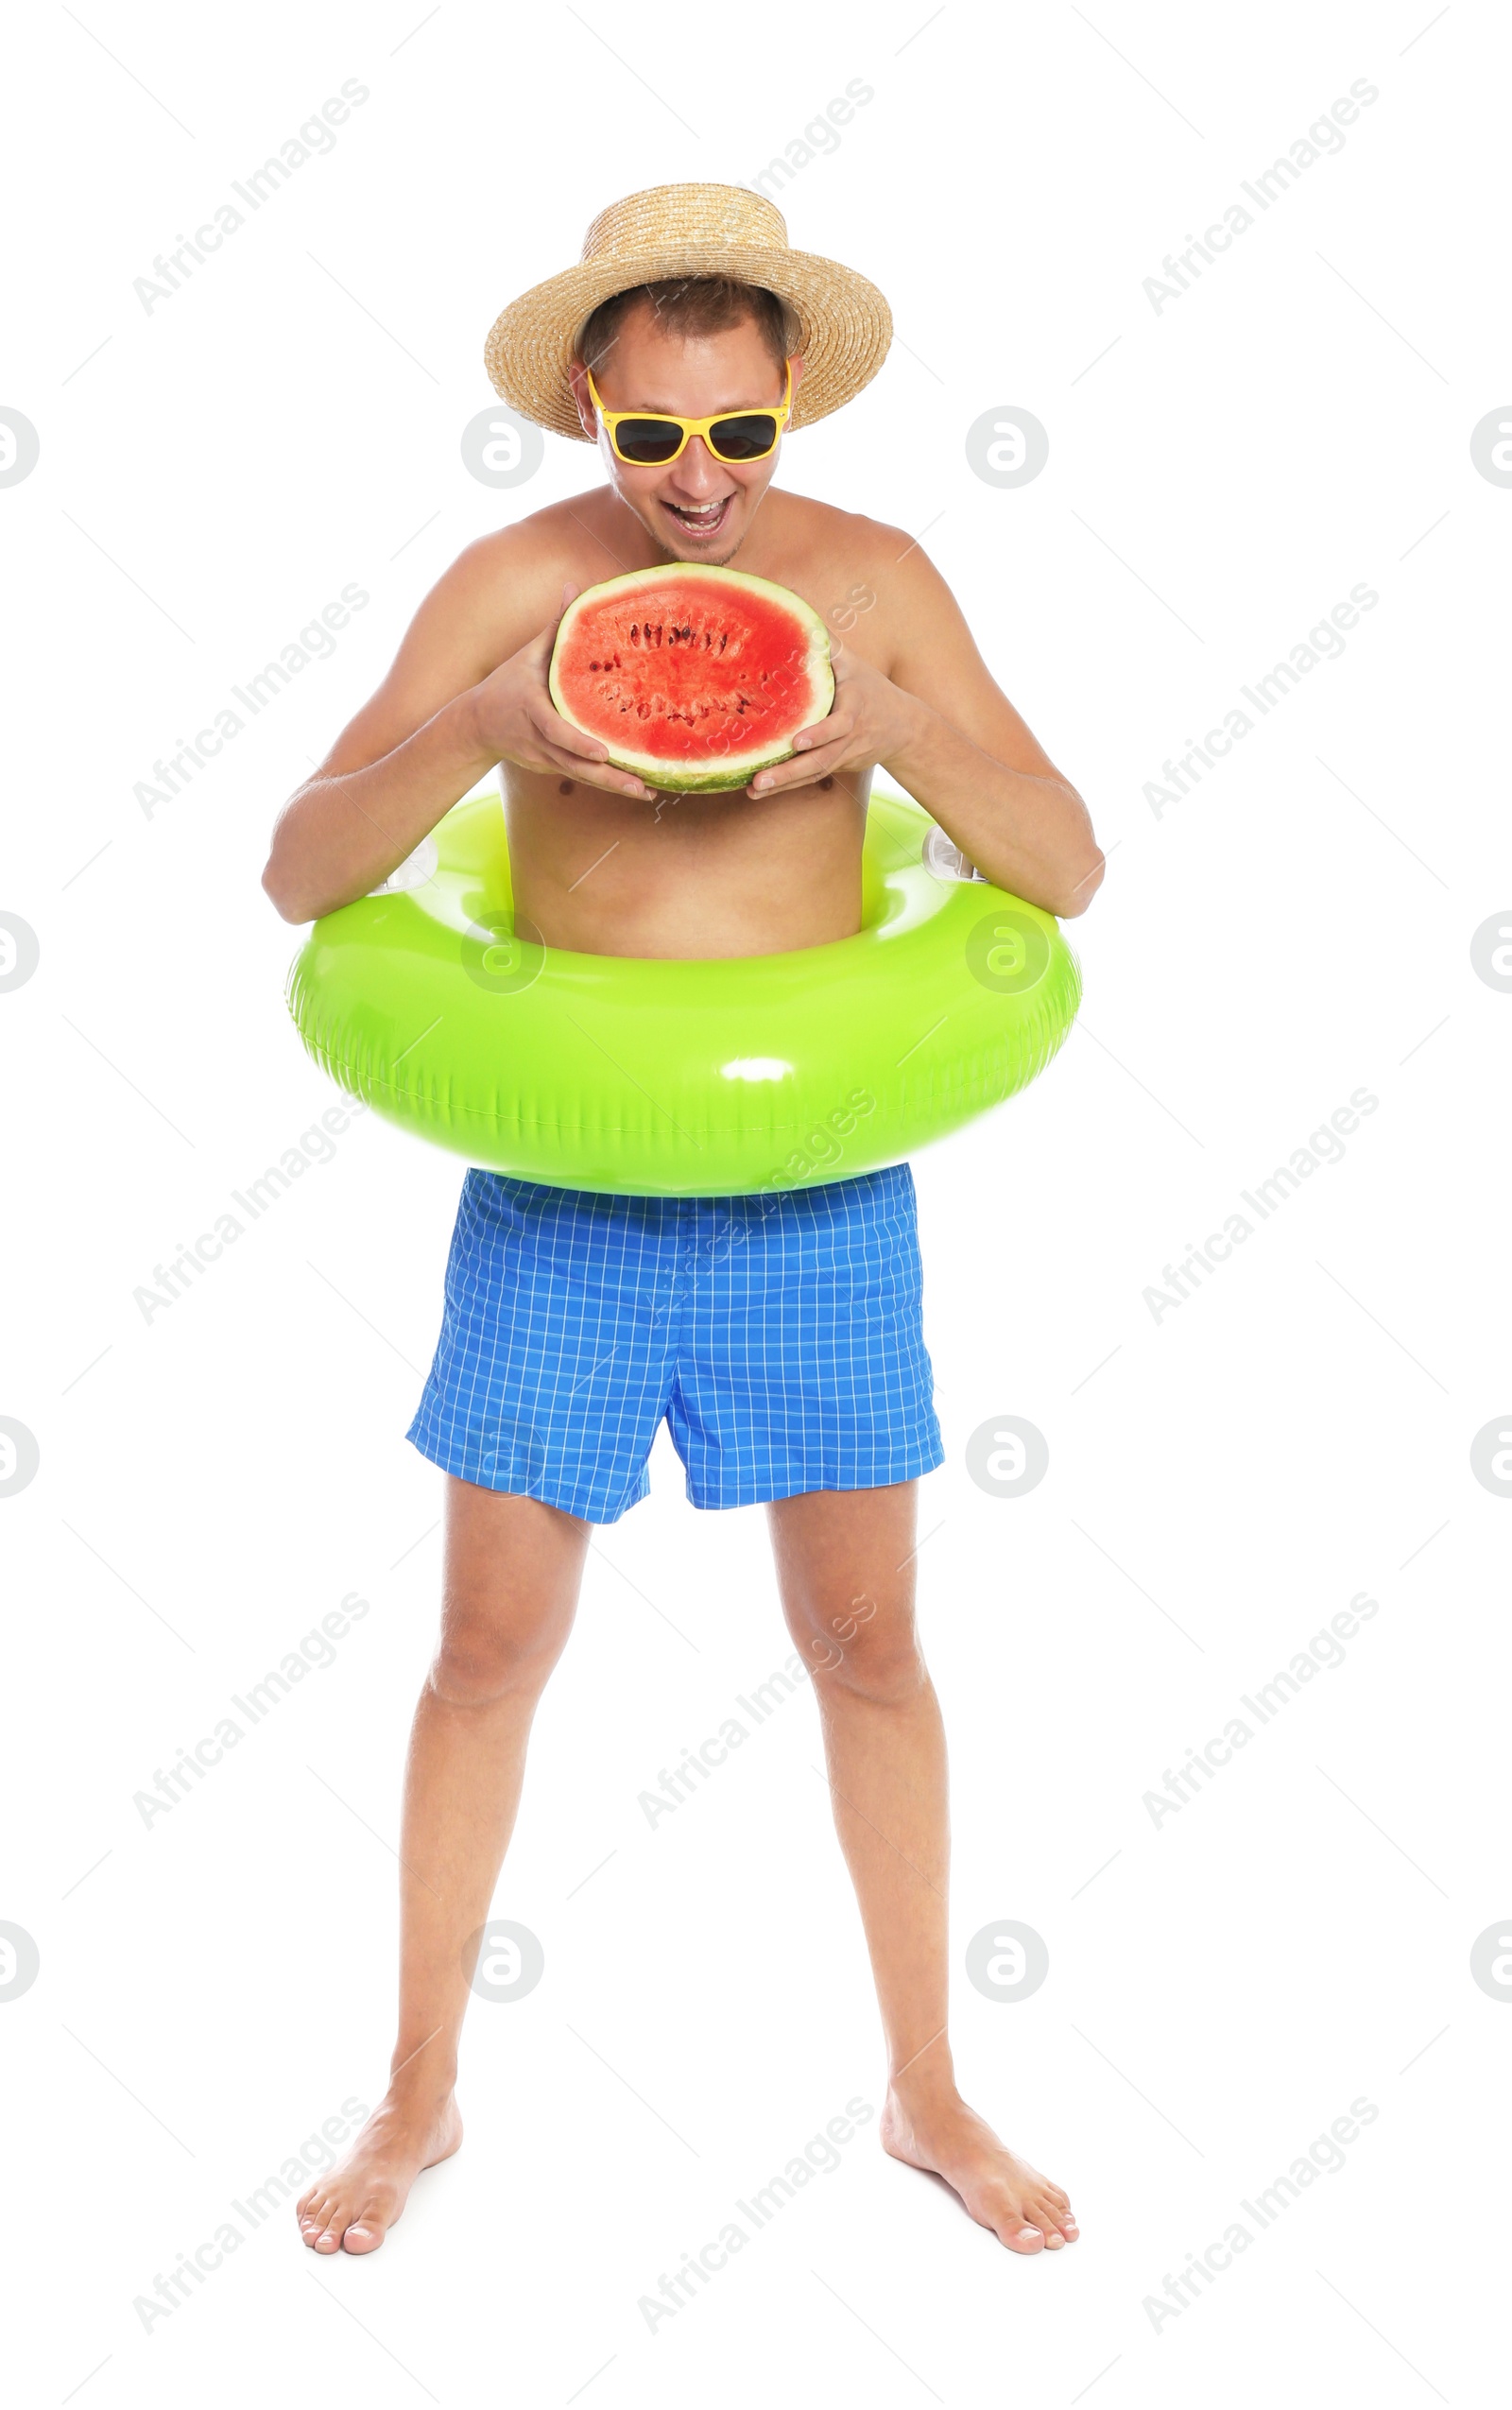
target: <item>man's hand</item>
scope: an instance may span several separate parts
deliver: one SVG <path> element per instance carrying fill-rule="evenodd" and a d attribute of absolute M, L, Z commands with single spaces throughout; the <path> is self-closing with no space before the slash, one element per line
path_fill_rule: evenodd
<path fill-rule="evenodd" d="M 765 796 L 792 786 L 810 783 L 855 766 L 894 763 L 917 733 L 926 708 L 854 652 L 835 644 L 832 652 L 836 693 L 827 719 L 797 733 L 794 758 L 773 769 L 760 772 L 746 791 L 752 796 Z"/>
<path fill-rule="evenodd" d="M 549 695 L 548 672 L 560 617 L 477 684 L 471 697 L 472 718 L 480 743 L 501 759 L 533 771 L 564 774 L 589 784 L 643 800 L 652 800 L 654 792 L 638 777 L 610 766 L 604 742 L 576 729 L 558 713 Z M 572 602 L 578 589 L 569 584 L 563 587 L 562 611 Z"/>

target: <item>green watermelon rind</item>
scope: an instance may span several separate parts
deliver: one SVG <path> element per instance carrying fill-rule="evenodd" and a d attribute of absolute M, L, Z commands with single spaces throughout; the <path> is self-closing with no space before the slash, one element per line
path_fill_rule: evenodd
<path fill-rule="evenodd" d="M 715 582 L 754 591 L 793 615 L 808 633 L 807 671 L 813 686 L 815 707 L 800 725 L 814 725 L 828 715 L 833 702 L 834 685 L 827 629 L 821 616 L 799 596 L 776 582 L 732 569 L 707 564 L 673 562 L 603 581 L 579 594 L 561 615 L 547 678 L 551 699 L 559 715 L 583 733 L 598 735 L 575 714 L 558 679 L 558 660 L 566 640 L 583 611 L 615 589 L 691 580 Z M 662 758 L 627 749 L 610 749 L 608 759 L 611 765 L 637 776 L 658 792 L 682 794 L 741 790 L 761 770 L 774 767 L 795 756 L 791 741 L 720 755 L 716 766 L 692 762 L 680 766 Z"/>

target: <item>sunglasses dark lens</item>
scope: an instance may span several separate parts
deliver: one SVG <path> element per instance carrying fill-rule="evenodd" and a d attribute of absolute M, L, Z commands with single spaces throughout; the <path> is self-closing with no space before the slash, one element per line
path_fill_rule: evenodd
<path fill-rule="evenodd" d="M 777 419 L 768 413 L 740 415 L 717 421 L 710 430 L 711 447 L 720 458 L 730 462 L 739 462 L 762 456 L 773 449 L 777 435 Z"/>
<path fill-rule="evenodd" d="M 619 451 L 627 460 L 643 465 L 663 464 L 675 456 L 681 441 L 681 429 L 676 422 L 657 418 L 628 418 L 620 422 L 615 432 Z"/>

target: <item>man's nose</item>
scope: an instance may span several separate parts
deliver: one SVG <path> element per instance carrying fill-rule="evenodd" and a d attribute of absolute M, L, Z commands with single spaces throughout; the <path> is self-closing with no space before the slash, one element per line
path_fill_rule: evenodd
<path fill-rule="evenodd" d="M 674 467 L 674 482 L 679 490 L 695 500 L 708 498 L 727 489 L 721 483 L 722 473 L 720 465 L 709 451 L 701 437 L 693 436 Z"/>

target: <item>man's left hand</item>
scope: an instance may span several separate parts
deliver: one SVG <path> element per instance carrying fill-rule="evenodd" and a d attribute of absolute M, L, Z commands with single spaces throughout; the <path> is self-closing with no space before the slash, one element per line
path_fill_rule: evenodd
<path fill-rule="evenodd" d="M 837 645 L 832 653 L 836 693 L 828 717 L 796 734 L 794 759 L 759 774 L 745 790 L 753 797 L 764 797 L 793 786 L 812 783 L 855 767 L 894 762 L 915 737 L 927 708 L 852 651 Z"/>

